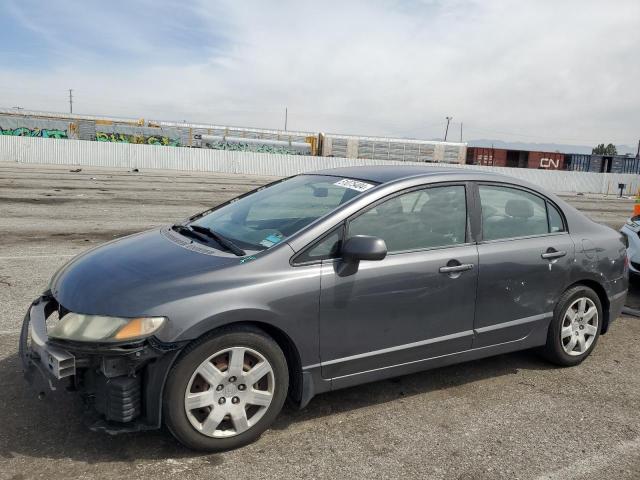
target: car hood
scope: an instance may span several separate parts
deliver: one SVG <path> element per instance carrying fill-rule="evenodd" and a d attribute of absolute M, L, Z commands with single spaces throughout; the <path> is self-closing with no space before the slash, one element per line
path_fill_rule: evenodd
<path fill-rule="evenodd" d="M 627 221 L 624 225 L 623 224 L 622 230 L 629 230 L 635 233 L 640 233 L 640 219 L 634 220 L 633 218 L 628 220 Z"/>
<path fill-rule="evenodd" d="M 187 292 L 197 290 L 214 276 L 219 277 L 219 270 L 239 264 L 238 257 L 202 247 L 207 253 L 191 250 L 189 239 L 184 239 L 181 245 L 164 234 L 165 230 L 158 229 L 123 238 L 96 248 L 76 257 L 57 272 L 51 280 L 50 289 L 59 304 L 69 311 L 80 313 L 131 317 L 147 314 L 157 314 L 158 307 L 182 296 Z"/>

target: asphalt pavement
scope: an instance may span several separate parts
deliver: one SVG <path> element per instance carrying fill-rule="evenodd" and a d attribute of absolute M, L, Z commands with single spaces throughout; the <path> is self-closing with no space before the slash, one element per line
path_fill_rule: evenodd
<path fill-rule="evenodd" d="M 561 369 L 547 364 L 532 351 L 510 354 L 319 395 L 303 411 L 285 410 L 274 425 L 256 443 L 232 452 L 208 455 L 185 450 L 165 431 L 130 434 L 114 437 L 86 430 L 82 403 L 74 396 L 60 390 L 40 401 L 23 381 L 17 355 L 18 330 L 30 301 L 46 288 L 49 277 L 72 256 L 112 238 L 179 220 L 272 179 L 246 176 L 159 171 L 132 172 L 92 168 L 69 172 L 74 167 L 0 164 L 0 327 L 0 479 L 57 478 L 159 478 L 174 474 L 184 478 L 377 478 L 490 479 L 640 479 L 640 319 L 626 315 L 616 320 L 609 333 L 601 338 L 592 356 L 578 367 Z M 566 196 L 568 200 L 596 220 L 618 229 L 631 213 L 631 200 L 588 196 Z M 635 283 L 627 304 L 640 309 L 640 287 Z"/>

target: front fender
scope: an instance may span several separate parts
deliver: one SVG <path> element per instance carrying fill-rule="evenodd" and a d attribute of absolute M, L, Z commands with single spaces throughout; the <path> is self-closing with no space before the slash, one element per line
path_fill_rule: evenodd
<path fill-rule="evenodd" d="M 257 308 L 244 308 L 220 312 L 204 319 L 191 326 L 185 330 L 177 337 L 176 341 L 190 341 L 198 338 L 217 328 L 237 323 L 246 322 L 254 322 L 266 324 L 282 330 L 282 320 L 279 321 L 279 317 L 275 312 Z"/>

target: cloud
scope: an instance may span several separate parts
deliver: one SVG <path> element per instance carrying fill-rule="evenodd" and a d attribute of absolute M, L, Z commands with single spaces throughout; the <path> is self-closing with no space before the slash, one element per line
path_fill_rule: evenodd
<path fill-rule="evenodd" d="M 428 138 L 442 137 L 445 116 L 452 115 L 454 139 L 462 120 L 466 137 L 573 143 L 636 143 L 640 121 L 640 62 L 636 62 L 640 44 L 640 3 L 635 0 L 619 0 L 614 6 L 600 1 L 543 1 L 530 2 L 486 1 L 349 1 L 210 2 L 202 0 L 184 7 L 181 2 L 124 3 L 106 8 L 103 3 L 66 4 L 55 14 L 30 15 L 24 2 L 10 4 L 11 21 L 42 41 L 46 58 L 27 66 L 20 56 L 0 65 L 0 104 L 39 109 L 65 110 L 67 88 L 74 88 L 77 112 L 282 128 L 285 105 L 289 110 L 289 129 Z M 11 48 L 11 39 L 4 39 L 0 54 Z"/>

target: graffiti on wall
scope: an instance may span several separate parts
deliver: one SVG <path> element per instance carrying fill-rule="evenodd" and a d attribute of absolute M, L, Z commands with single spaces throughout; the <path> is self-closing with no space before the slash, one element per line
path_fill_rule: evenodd
<path fill-rule="evenodd" d="M 216 141 L 214 142 L 205 142 L 206 147 L 219 150 L 238 151 L 245 151 L 276 154 L 301 155 L 309 154 L 302 151 L 288 146 L 270 145 L 260 145 L 237 142 Z"/>
<path fill-rule="evenodd" d="M 180 146 L 180 140 L 171 138 L 166 136 L 156 135 L 144 136 L 146 135 L 134 135 L 119 133 L 96 132 L 96 140 L 102 142 L 128 143 L 135 144 L 161 145 L 164 146 Z"/>
<path fill-rule="evenodd" d="M 0 125 L 0 135 L 13 136 L 33 137 L 50 138 L 67 139 L 68 137 L 67 131 L 58 129 L 35 128 L 21 127 L 4 129 Z"/>

